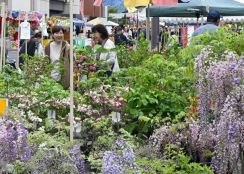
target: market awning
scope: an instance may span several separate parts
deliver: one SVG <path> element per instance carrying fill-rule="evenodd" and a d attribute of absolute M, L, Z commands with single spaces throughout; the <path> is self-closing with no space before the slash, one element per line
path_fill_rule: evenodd
<path fill-rule="evenodd" d="M 107 21 L 107 20 L 108 19 L 99 17 L 97 18 L 96 18 L 86 23 L 89 25 L 93 25 L 102 24 L 106 26 L 118 26 L 118 24 L 111 21 Z"/>
<path fill-rule="evenodd" d="M 244 16 L 244 3 L 242 3 L 236 0 L 187 0 L 190 2 L 186 3 L 179 3 L 175 6 L 153 6 L 149 7 L 148 12 L 148 16 L 153 17 L 196 17 L 196 13 L 201 14 L 205 16 L 208 14 L 209 10 L 213 10 L 211 9 L 218 10 L 221 14 L 223 16 Z"/>
<path fill-rule="evenodd" d="M 84 26 L 84 24 L 85 22 L 77 18 L 74 18 L 73 21 L 74 25 L 77 26 Z"/>
<path fill-rule="evenodd" d="M 192 25 L 190 24 L 194 25 L 198 23 L 197 18 L 191 18 L 175 17 L 161 17 L 159 18 L 160 22 L 160 25 L 165 25 L 163 24 L 168 25 L 166 24 L 175 25 Z M 221 21 L 226 22 L 244 22 L 244 16 L 226 16 L 222 18 L 221 17 Z M 203 23 L 207 22 L 207 18 L 205 17 L 204 16 Z"/>
<path fill-rule="evenodd" d="M 119 24 L 111 21 L 108 21 L 110 27 L 111 26 L 119 26 Z"/>

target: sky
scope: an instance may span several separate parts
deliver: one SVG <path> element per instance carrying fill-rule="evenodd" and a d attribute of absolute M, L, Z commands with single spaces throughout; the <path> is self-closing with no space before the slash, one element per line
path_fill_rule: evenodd
<path fill-rule="evenodd" d="M 242 3 L 244 3 L 244 0 L 234 0 Z"/>

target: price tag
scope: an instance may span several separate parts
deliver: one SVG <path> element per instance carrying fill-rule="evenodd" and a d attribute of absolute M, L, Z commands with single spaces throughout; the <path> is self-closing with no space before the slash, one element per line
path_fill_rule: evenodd
<path fill-rule="evenodd" d="M 115 124 L 116 123 L 120 122 L 121 118 L 121 114 L 118 112 L 113 112 L 112 115 L 112 120 Z"/>
<path fill-rule="evenodd" d="M 56 111 L 54 110 L 48 110 L 48 118 L 52 120 L 55 120 L 56 118 Z"/>
<path fill-rule="evenodd" d="M 0 99 L 0 117 L 1 117 L 5 114 L 6 114 L 8 106 L 8 100 L 6 99 Z"/>

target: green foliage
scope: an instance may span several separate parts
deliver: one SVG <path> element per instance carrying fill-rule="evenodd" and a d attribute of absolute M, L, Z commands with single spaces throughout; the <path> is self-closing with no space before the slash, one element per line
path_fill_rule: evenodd
<path fill-rule="evenodd" d="M 190 157 L 186 156 L 182 151 L 175 150 L 173 145 L 168 145 L 164 154 L 163 158 L 151 158 L 145 157 L 137 158 L 137 162 L 139 166 L 142 173 L 145 174 L 156 174 L 160 173 L 167 174 L 213 174 L 213 173 L 210 168 L 204 165 L 199 164 L 199 163 L 192 163 Z"/>
<path fill-rule="evenodd" d="M 26 87 L 25 81 L 22 78 L 21 73 L 13 69 L 10 65 L 7 65 L 3 67 L 3 71 L 0 74 L 0 97 L 4 98 L 9 96 L 12 93 L 16 93 L 20 91 L 23 91 L 23 87 Z"/>
<path fill-rule="evenodd" d="M 207 45 L 211 47 L 215 53 L 221 55 L 224 51 L 229 50 L 235 51 L 238 55 L 243 55 L 244 45 L 244 33 L 243 31 L 239 33 L 235 32 L 225 28 L 221 28 L 212 34 L 207 33 L 203 35 L 201 35 L 195 38 L 192 44 L 194 45 L 198 45 L 205 46 Z"/>
<path fill-rule="evenodd" d="M 18 161 L 14 166 L 14 171 L 18 174 L 24 174 L 34 172 L 32 171 L 38 172 L 41 174 L 46 174 L 56 172 L 62 174 L 67 174 L 71 172 L 76 173 L 78 173 L 77 169 L 74 163 L 72 162 L 71 161 L 71 157 L 68 151 L 71 147 L 72 147 L 73 143 L 69 142 L 69 137 L 67 137 L 65 133 L 61 132 L 57 133 L 59 134 L 52 135 L 45 133 L 44 129 L 40 129 L 37 131 L 33 132 L 29 134 L 29 139 L 28 137 L 29 142 L 31 145 L 33 155 L 31 159 L 27 162 L 26 163 L 22 163 Z M 66 160 L 62 159 L 65 158 Z"/>
<path fill-rule="evenodd" d="M 159 120 L 165 118 L 174 119 L 176 115 L 182 111 L 186 111 L 188 103 L 187 99 L 191 93 L 194 93 L 194 83 L 191 72 L 187 74 L 187 71 L 192 71 L 184 67 L 178 66 L 176 62 L 172 61 L 165 60 L 162 56 L 158 55 L 154 55 L 142 63 L 142 65 L 138 67 L 132 67 L 127 69 L 120 74 L 118 79 L 121 84 L 130 86 L 130 91 L 124 95 L 127 100 L 127 107 L 128 117 L 127 130 L 132 133 L 141 134 L 147 134 L 152 132 Z"/>
<path fill-rule="evenodd" d="M 81 122 L 81 131 L 79 135 L 77 135 L 81 140 L 81 144 L 88 150 L 90 150 L 91 146 L 95 143 L 99 136 L 108 135 L 113 130 L 111 120 L 108 118 L 102 117 L 98 120 L 96 120 L 91 118 L 87 118 Z"/>
<path fill-rule="evenodd" d="M 116 48 L 119 64 L 120 68 L 127 68 L 136 66 L 140 66 L 142 63 L 144 61 L 148 59 L 149 59 L 152 54 L 153 53 L 149 52 L 149 42 L 143 37 L 141 37 L 140 40 L 136 40 L 135 42 L 136 48 L 135 50 L 127 47 L 125 46 L 117 46 Z"/>
<path fill-rule="evenodd" d="M 53 135 L 49 134 L 45 132 L 44 128 L 39 128 L 39 130 L 31 132 L 28 136 L 29 143 L 35 145 L 41 145 L 43 147 L 48 147 L 48 148 L 52 147 L 56 147 L 61 146 L 66 147 L 64 146 L 68 147 L 70 146 L 69 139 L 65 132 L 59 132 Z"/>
<path fill-rule="evenodd" d="M 24 56 L 25 62 L 25 63 L 23 67 L 23 77 L 26 82 L 29 86 L 30 89 L 34 83 L 38 82 L 40 76 L 50 77 L 52 68 L 53 67 L 51 63 L 50 65 L 50 61 L 48 57 L 34 57 L 26 56 L 25 58 Z"/>
<path fill-rule="evenodd" d="M 99 136 L 94 144 L 92 149 L 89 155 L 88 160 L 90 162 L 91 168 L 93 173 L 103 173 L 101 172 L 102 166 L 102 161 L 104 153 L 105 152 L 111 150 L 112 147 L 117 139 L 122 138 L 126 140 L 132 144 L 132 145 L 135 144 L 135 137 L 131 136 L 126 130 L 122 129 L 121 129 L 117 132 L 119 133 L 111 132 L 107 133 L 109 134 Z"/>
<path fill-rule="evenodd" d="M 118 11 L 118 9 L 114 7 L 109 7 L 108 12 L 109 13 L 117 13 Z"/>

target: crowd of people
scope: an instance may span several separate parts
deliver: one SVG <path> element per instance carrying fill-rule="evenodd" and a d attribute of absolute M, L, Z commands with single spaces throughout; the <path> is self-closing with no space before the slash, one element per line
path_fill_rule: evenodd
<path fill-rule="evenodd" d="M 42 44 L 42 32 L 39 30 L 35 30 L 30 40 L 21 42 L 19 65 L 22 69 L 25 62 L 23 56 L 26 54 L 30 56 L 48 56 L 50 63 L 54 65 L 54 67 L 51 73 L 51 77 L 55 80 L 62 83 L 66 89 L 69 85 L 70 72 L 69 55 L 69 50 L 68 52 L 70 46 L 68 42 L 64 40 L 65 29 L 60 26 L 54 26 L 50 31 L 50 35 L 52 39 L 45 47 Z M 119 71 L 119 66 L 116 53 L 115 51 L 111 51 L 118 45 L 122 45 L 130 47 L 133 46 L 134 41 L 140 37 L 146 37 L 146 25 L 144 24 L 138 28 L 126 26 L 121 26 L 113 27 L 110 35 L 105 25 L 99 24 L 92 27 L 88 37 L 91 37 L 94 43 L 108 50 L 108 52 L 104 53 L 97 53 L 96 58 L 97 61 L 103 61 L 107 63 L 109 67 L 106 73 L 107 76 L 111 76 L 112 72 Z M 208 14 L 207 24 L 200 27 L 193 33 L 193 37 L 197 36 L 204 33 L 208 31 L 211 32 L 217 29 L 219 24 L 220 16 L 219 12 L 213 11 Z M 173 30 L 168 36 L 169 31 L 164 28 L 162 28 L 159 35 L 160 41 L 163 47 L 166 43 L 168 46 L 172 46 L 169 44 L 179 44 L 179 39 L 176 33 Z M 62 63 L 64 67 L 64 74 L 61 74 L 59 66 L 60 63 Z M 165 37 L 169 37 L 166 40 Z"/>

